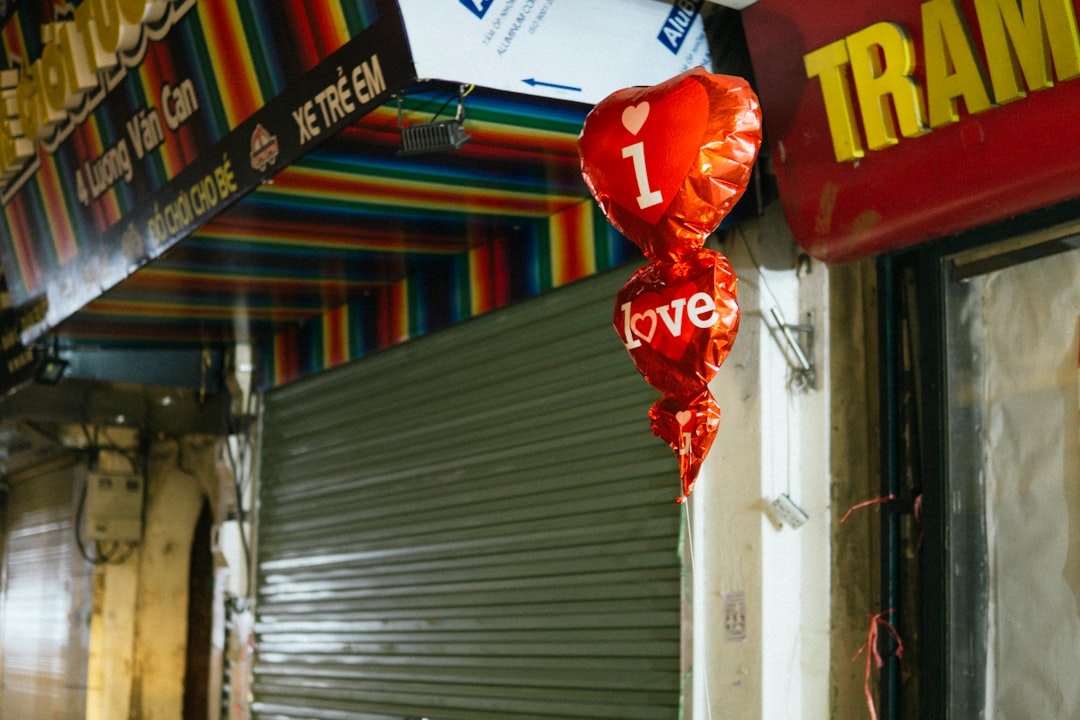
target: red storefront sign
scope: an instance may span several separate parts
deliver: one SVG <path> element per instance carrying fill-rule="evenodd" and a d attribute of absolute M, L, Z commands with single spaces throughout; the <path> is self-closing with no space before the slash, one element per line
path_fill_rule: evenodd
<path fill-rule="evenodd" d="M 835 8 L 804 0 L 763 0 L 742 12 L 769 143 L 787 219 L 799 243 L 814 257 L 831 262 L 849 261 L 916 244 L 1080 196 L 1080 39 L 1075 0 L 938 0 L 899 3 L 888 0 L 853 0 Z"/>

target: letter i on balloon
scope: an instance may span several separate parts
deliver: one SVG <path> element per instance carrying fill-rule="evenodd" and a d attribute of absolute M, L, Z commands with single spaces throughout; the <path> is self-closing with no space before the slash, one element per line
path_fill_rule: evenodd
<path fill-rule="evenodd" d="M 649 411 L 653 433 L 671 445 L 679 462 L 682 490 L 679 503 L 687 499 L 719 427 L 719 409 L 707 386 L 730 351 L 738 329 L 737 277 L 723 254 L 704 248 L 704 243 L 745 192 L 761 142 L 761 114 L 757 96 L 743 78 L 709 73 L 696 67 L 658 85 L 617 90 L 595 106 L 586 118 L 579 140 L 582 176 L 596 201 L 614 227 L 640 247 L 649 262 L 634 273 L 617 295 L 613 323 L 640 374 L 663 395 Z"/>

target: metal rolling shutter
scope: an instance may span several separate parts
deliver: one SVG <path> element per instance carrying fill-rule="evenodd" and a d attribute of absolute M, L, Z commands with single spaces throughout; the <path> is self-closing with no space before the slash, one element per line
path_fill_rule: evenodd
<path fill-rule="evenodd" d="M 629 271 L 598 277 L 269 393 L 265 405 L 258 548 L 257 641 L 253 717 L 274 720 L 429 718 L 433 720 L 589 718 L 676 718 L 679 704 L 680 611 L 676 464 L 668 447 L 650 436 L 646 411 L 656 395 L 634 370 L 610 324 L 614 295 Z"/>
<path fill-rule="evenodd" d="M 7 499 L 7 527 L 4 548 L 4 584 L 0 616 L 0 718 L 29 718 L 78 719 L 85 718 L 93 567 L 79 557 L 74 535 L 75 493 L 83 481 L 81 467 L 67 466 L 39 473 L 28 473 L 13 481 Z"/>

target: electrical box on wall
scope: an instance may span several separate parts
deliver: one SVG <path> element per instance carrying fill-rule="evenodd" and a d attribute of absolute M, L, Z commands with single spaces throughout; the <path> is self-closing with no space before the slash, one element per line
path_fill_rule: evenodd
<path fill-rule="evenodd" d="M 95 471 L 88 474 L 87 482 L 86 527 L 87 538 L 95 541 L 137 542 L 141 539 L 144 486 L 142 477 L 134 473 Z"/>

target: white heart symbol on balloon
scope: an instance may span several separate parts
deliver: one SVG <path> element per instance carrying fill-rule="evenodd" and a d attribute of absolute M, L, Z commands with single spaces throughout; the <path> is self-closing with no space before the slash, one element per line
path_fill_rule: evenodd
<path fill-rule="evenodd" d="M 623 126 L 633 135 L 637 135 L 647 120 L 650 110 L 649 104 L 647 101 L 635 106 L 629 106 L 624 109 L 621 118 Z"/>
<path fill-rule="evenodd" d="M 630 319 L 630 325 L 632 332 L 643 340 L 647 344 L 651 342 L 657 327 L 657 318 L 656 313 L 653 309 L 649 309 L 642 313 L 635 313 Z M 644 331 L 638 327 L 639 322 L 648 320 L 648 329 Z"/>

